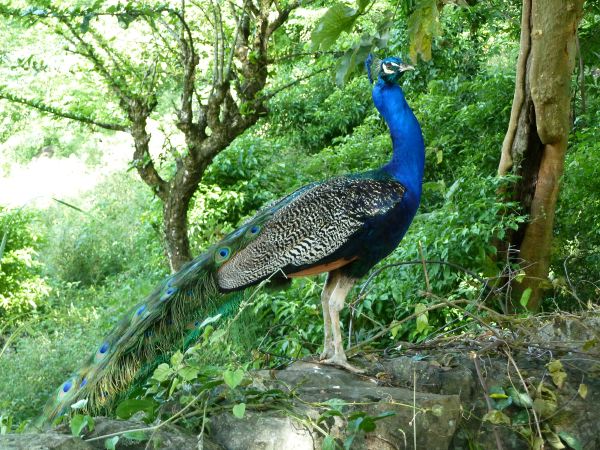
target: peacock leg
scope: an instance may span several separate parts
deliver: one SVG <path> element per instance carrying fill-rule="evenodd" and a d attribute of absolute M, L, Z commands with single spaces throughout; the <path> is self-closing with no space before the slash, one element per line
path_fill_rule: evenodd
<path fill-rule="evenodd" d="M 346 297 L 351 289 L 355 280 L 341 275 L 336 277 L 337 281 L 329 299 L 329 310 L 331 321 L 331 325 L 333 337 L 333 347 L 334 355 L 322 362 L 328 364 L 337 365 L 343 367 L 352 372 L 357 373 L 364 372 L 349 364 L 343 348 L 343 342 L 340 328 L 339 313 L 344 307 Z"/>
<path fill-rule="evenodd" d="M 330 358 L 334 355 L 334 349 L 332 336 L 331 320 L 329 306 L 329 300 L 337 282 L 336 272 L 333 271 L 329 273 L 321 295 L 321 299 L 324 323 L 324 338 L 323 351 L 320 356 L 321 361 L 322 360 Z"/>

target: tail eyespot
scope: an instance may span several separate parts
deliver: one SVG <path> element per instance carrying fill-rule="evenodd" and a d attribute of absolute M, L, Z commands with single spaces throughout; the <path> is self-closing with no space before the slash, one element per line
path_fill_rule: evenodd
<path fill-rule="evenodd" d="M 215 259 L 217 263 L 221 263 L 229 259 L 229 258 L 231 254 L 231 249 L 228 247 L 222 247 L 217 250 L 215 257 Z"/>

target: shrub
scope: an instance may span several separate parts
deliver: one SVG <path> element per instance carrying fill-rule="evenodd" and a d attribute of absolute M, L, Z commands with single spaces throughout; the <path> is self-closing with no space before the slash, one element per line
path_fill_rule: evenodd
<path fill-rule="evenodd" d="M 103 281 L 108 277 L 128 270 L 160 266 L 163 259 L 160 243 L 158 203 L 151 195 L 147 188 L 127 175 L 115 174 L 76 202 L 81 208 L 77 209 L 63 205 L 54 208 L 48 218 L 49 238 L 44 252 L 47 272 L 54 277 L 63 281 L 92 285 Z"/>
<path fill-rule="evenodd" d="M 25 315 L 36 309 L 46 301 L 49 291 L 46 281 L 40 276 L 41 266 L 37 251 L 41 243 L 41 236 L 38 216 L 32 212 L 23 209 L 17 210 L 10 210 L 0 207 L 0 317 L 7 319 Z"/>

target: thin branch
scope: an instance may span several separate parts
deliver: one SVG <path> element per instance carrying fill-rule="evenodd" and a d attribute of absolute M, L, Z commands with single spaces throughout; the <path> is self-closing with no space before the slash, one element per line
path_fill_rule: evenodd
<path fill-rule="evenodd" d="M 479 354 L 476 352 L 471 352 L 470 356 L 474 364 L 479 381 L 482 387 L 484 392 L 484 396 L 488 410 L 488 412 L 495 411 L 492 404 L 488 392 L 488 388 L 486 383 L 482 375 L 479 362 Z M 498 431 L 497 426 L 493 425 L 492 427 L 497 449 L 502 450 L 503 448 L 501 440 Z"/>
<path fill-rule="evenodd" d="M 233 41 L 232 42 L 229 54 L 226 68 L 225 73 L 225 80 L 229 81 L 231 78 L 231 71 L 233 60 L 234 55 L 237 44 L 238 39 L 246 12 L 246 0 L 243 5 L 242 10 L 238 19 L 237 20 L 237 25 Z M 232 13 L 235 17 L 235 12 L 232 6 Z M 229 5 L 233 5 L 231 1 Z"/>
<path fill-rule="evenodd" d="M 260 102 L 264 102 L 272 98 L 281 92 L 301 82 L 311 78 L 323 72 L 328 71 L 332 68 L 330 67 L 326 67 L 315 71 L 305 76 L 298 78 L 271 91 L 264 94 L 258 99 Z"/>
<path fill-rule="evenodd" d="M 510 352 L 510 347 L 506 346 L 504 350 L 507 357 L 510 362 L 514 367 L 523 387 L 525 393 L 528 393 L 527 385 L 520 371 L 518 366 L 512 356 Z M 542 440 L 543 438 L 540 426 L 540 421 L 535 410 L 535 408 L 531 408 L 532 414 L 533 412 L 534 421 L 538 435 Z"/>
<path fill-rule="evenodd" d="M 4 99 L 9 101 L 27 106 L 38 110 L 56 117 L 68 119 L 99 127 L 104 129 L 118 131 L 128 131 L 128 127 L 122 124 L 99 121 L 77 113 L 63 110 L 46 104 L 43 104 L 38 101 L 27 99 L 8 92 L 0 88 L 0 99 Z"/>

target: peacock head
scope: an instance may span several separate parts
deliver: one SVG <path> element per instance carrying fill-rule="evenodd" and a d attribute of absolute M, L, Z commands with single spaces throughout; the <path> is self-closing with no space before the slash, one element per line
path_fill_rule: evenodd
<path fill-rule="evenodd" d="M 404 72 L 414 70 L 414 67 L 405 63 L 398 57 L 388 57 L 382 60 L 379 60 L 375 58 L 370 54 L 365 62 L 369 77 L 370 82 L 373 83 L 375 79 L 379 79 L 388 84 L 394 84 L 398 82 Z"/>

